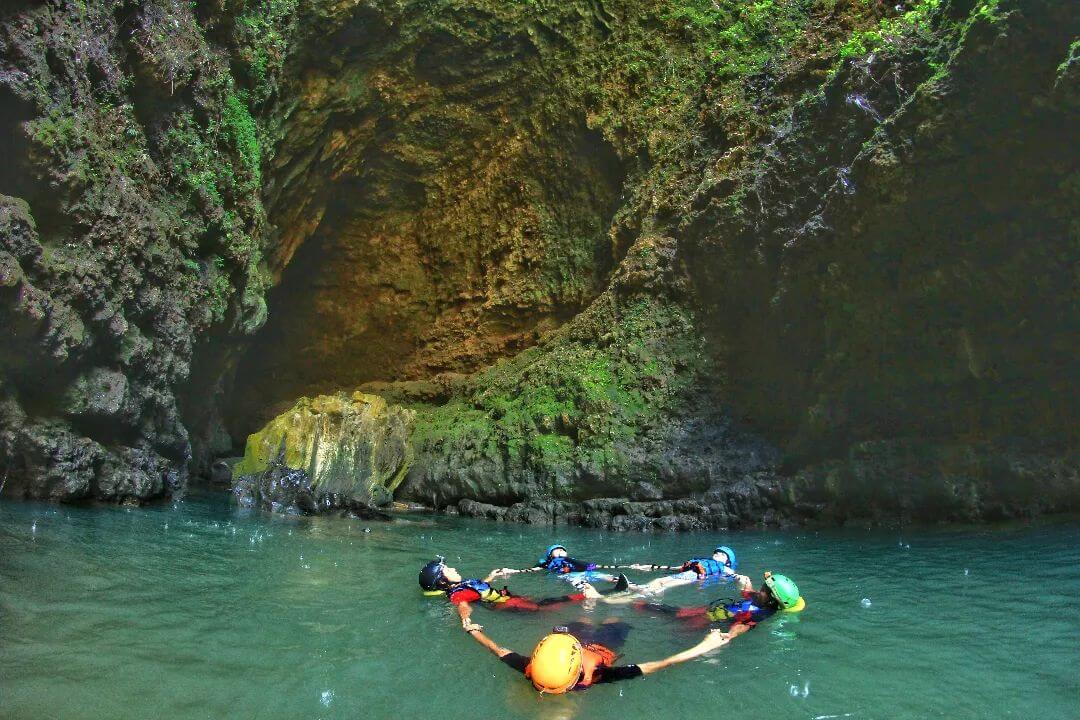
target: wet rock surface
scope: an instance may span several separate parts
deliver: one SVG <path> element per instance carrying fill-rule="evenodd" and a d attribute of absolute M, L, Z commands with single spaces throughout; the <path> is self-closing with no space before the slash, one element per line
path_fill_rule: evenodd
<path fill-rule="evenodd" d="M 721 530 L 781 524 L 789 521 L 788 508 L 779 496 L 779 485 L 773 474 L 764 474 L 760 477 L 746 479 L 735 487 L 727 484 L 722 490 L 693 497 L 648 502 L 614 498 L 596 498 L 579 502 L 531 500 L 504 507 L 465 499 L 446 509 L 463 516 L 529 524 L 565 524 L 621 531 L 668 531 Z"/>
<path fill-rule="evenodd" d="M 414 412 L 388 403 L 380 397 L 357 392 L 350 395 L 318 396 L 312 399 L 303 398 L 292 408 L 249 437 L 243 460 L 232 468 L 239 494 L 271 509 L 297 508 L 306 513 L 326 512 L 361 507 L 388 505 L 414 459 L 408 441 L 414 419 Z"/>
<path fill-rule="evenodd" d="M 360 501 L 350 495 L 325 490 L 314 486 L 307 471 L 287 468 L 281 461 L 276 460 L 265 470 L 256 474 L 241 476 L 231 488 L 239 507 L 254 508 L 287 515 L 318 515 L 333 514 L 351 518 L 389 520 L 390 515 L 367 502 Z"/>

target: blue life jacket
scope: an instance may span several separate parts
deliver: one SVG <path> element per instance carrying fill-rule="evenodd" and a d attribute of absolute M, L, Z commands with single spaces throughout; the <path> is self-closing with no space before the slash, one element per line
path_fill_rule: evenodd
<path fill-rule="evenodd" d="M 551 557 L 543 564 L 547 572 L 554 574 L 563 574 L 573 572 L 574 566 L 571 561 L 565 557 Z"/>
<path fill-rule="evenodd" d="M 723 573 L 728 566 L 715 560 L 710 557 L 694 557 L 687 561 L 682 567 L 686 570 L 693 570 L 698 573 L 699 577 L 706 578 L 718 577 L 725 574 Z"/>

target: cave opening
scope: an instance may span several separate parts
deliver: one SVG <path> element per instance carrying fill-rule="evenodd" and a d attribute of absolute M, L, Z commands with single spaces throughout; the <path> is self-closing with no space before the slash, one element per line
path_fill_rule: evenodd
<path fill-rule="evenodd" d="M 487 92 L 481 107 L 466 106 L 473 98 L 438 87 L 428 103 L 406 115 L 379 102 L 326 113 L 322 107 L 300 108 L 291 122 L 316 124 L 316 128 L 289 128 L 279 153 L 269 212 L 281 240 L 269 256 L 280 277 L 268 296 L 269 318 L 238 361 L 226 408 L 226 425 L 236 444 L 300 396 L 355 388 L 367 382 L 424 379 L 440 373 L 469 373 L 522 350 L 584 308 L 606 285 L 617 258 L 609 228 L 621 197 L 626 168 L 611 145 L 576 116 L 563 117 L 554 127 L 538 122 L 523 108 L 497 104 Z"/>
<path fill-rule="evenodd" d="M 338 178 L 323 192 L 318 226 L 295 252 L 268 297 L 269 319 L 240 360 L 228 407 L 228 428 L 237 442 L 293 403 L 297 397 L 354 388 L 368 382 L 424 379 L 440 373 L 469 373 L 534 344 L 542 334 L 570 319 L 604 289 L 616 260 L 608 232 L 618 201 L 623 175 L 617 156 L 598 135 L 579 126 L 560 130 L 560 154 L 574 157 L 574 163 L 541 159 L 546 138 L 534 138 L 537 147 L 503 165 L 503 159 L 469 158 L 459 168 L 482 167 L 480 180 L 457 179 L 459 189 L 449 197 L 437 196 L 436 180 L 407 165 L 366 156 L 364 175 Z M 435 174 L 459 174 L 453 159 Z"/>

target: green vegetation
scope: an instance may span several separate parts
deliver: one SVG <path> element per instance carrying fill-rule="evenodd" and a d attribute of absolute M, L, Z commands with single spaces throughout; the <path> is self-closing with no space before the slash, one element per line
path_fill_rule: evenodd
<path fill-rule="evenodd" d="M 499 363 L 470 379 L 468 389 L 450 403 L 436 407 L 419 406 L 414 444 L 429 451 L 502 458 L 511 467 L 554 479 L 577 465 L 586 465 L 617 474 L 625 461 L 623 451 L 640 435 L 662 423 L 661 419 L 690 398 L 703 366 L 702 347 L 691 331 L 693 320 L 689 313 L 655 299 L 644 297 L 624 307 L 612 308 L 610 345 L 603 348 L 561 340 L 544 347 L 533 348 L 508 361 Z"/>
<path fill-rule="evenodd" d="M 929 24 L 930 15 L 940 4 L 940 0 L 918 0 L 906 11 L 895 16 L 883 18 L 876 27 L 855 32 L 840 48 L 839 56 L 842 60 L 864 55 L 880 49 L 892 50 L 896 48 L 899 42 L 909 42 L 914 38 L 920 36 L 924 38 L 928 37 L 930 29 Z"/>
<path fill-rule="evenodd" d="M 253 100 L 258 103 L 265 101 L 277 90 L 277 80 L 283 69 L 291 39 L 296 29 L 297 0 L 257 0 L 244 3 L 244 11 L 237 16 L 235 23 L 235 36 L 239 50 L 238 54 L 246 69 L 247 76 L 246 80 L 251 89 Z"/>
<path fill-rule="evenodd" d="M 43 112 L 27 123 L 29 137 L 78 211 L 116 207 L 127 188 L 140 188 L 146 216 L 138 222 L 155 232 L 155 242 L 124 245 L 131 261 L 141 252 L 177 267 L 196 316 L 215 324 L 225 320 L 231 303 L 238 303 L 244 331 L 253 331 L 265 318 L 264 293 L 270 283 L 261 257 L 266 219 L 261 200 L 264 132 L 251 112 L 252 103 L 270 98 L 282 68 L 287 39 L 295 27 L 296 2 L 267 1 L 243 4 L 232 53 L 242 58 L 263 58 L 257 84 L 233 77 L 229 50 L 208 45 L 196 19 L 194 2 L 146 3 L 130 23 L 130 35 L 145 72 L 122 72 L 115 67 L 109 80 L 77 93 L 48 74 L 28 78 L 24 91 Z M 49 25 L 110 27 L 106 7 L 94 3 L 47 9 Z M 142 118 L 136 116 L 132 92 L 145 99 Z M 192 100 L 172 105 L 163 98 L 176 98 L 183 87 Z M 73 50 L 62 46 L 56 50 L 62 58 Z"/>
<path fill-rule="evenodd" d="M 245 102 L 237 94 L 231 94 L 226 97 L 223 109 L 222 129 L 226 138 L 233 144 L 250 179 L 243 189 L 249 192 L 258 192 L 261 188 L 262 180 L 261 167 L 262 157 L 256 124 Z"/>

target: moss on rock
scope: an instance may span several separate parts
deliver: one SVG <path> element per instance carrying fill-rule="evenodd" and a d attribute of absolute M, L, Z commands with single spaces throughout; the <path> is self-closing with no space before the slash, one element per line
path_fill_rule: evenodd
<path fill-rule="evenodd" d="M 415 412 L 388 403 L 381 397 L 357 392 L 300 399 L 291 409 L 275 418 L 258 432 L 249 436 L 243 460 L 233 469 L 234 476 L 254 475 L 265 472 L 277 464 L 289 469 L 305 471 L 315 496 L 337 495 L 366 504 L 373 500 L 387 500 L 403 479 L 413 459 L 409 441 Z"/>

